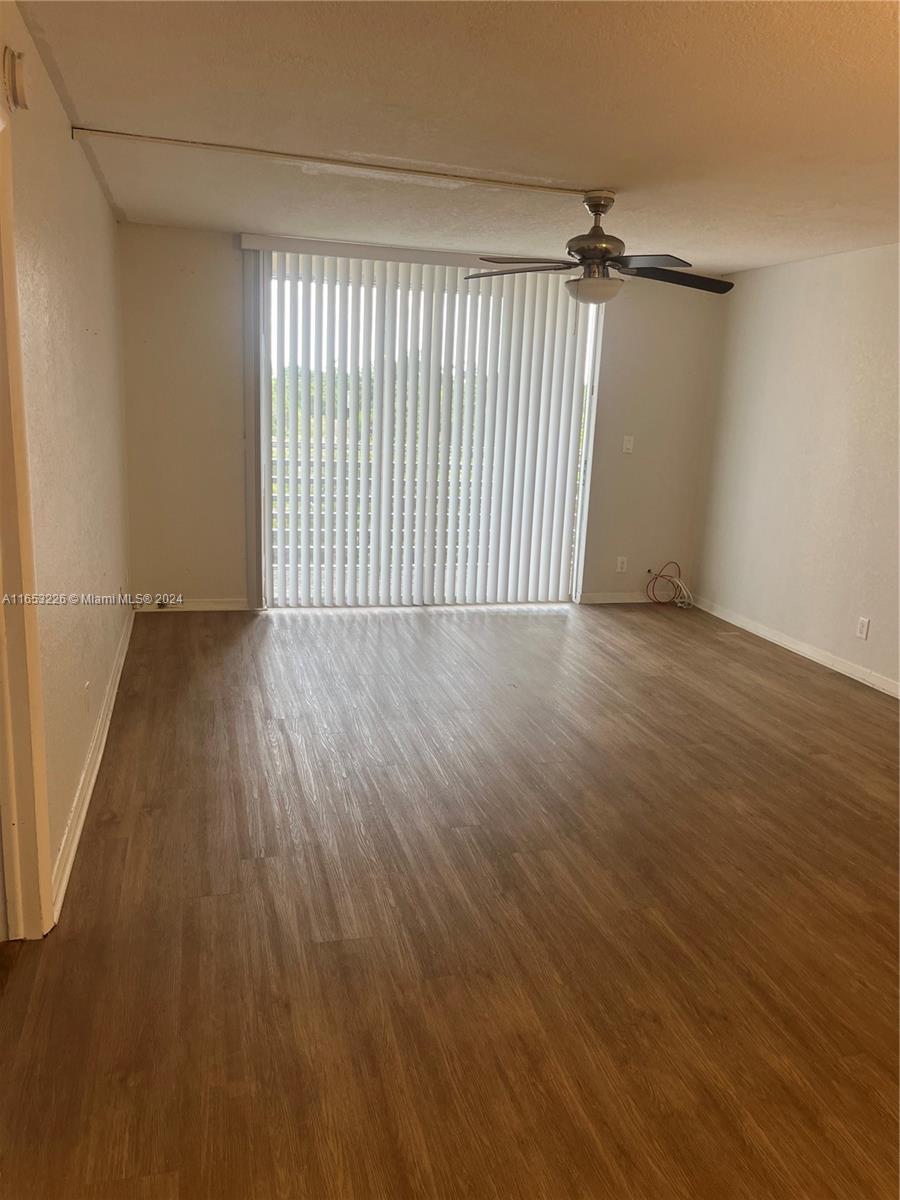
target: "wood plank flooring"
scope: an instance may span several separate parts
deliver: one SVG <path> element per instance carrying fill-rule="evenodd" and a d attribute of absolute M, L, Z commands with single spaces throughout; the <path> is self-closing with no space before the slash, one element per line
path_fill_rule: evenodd
<path fill-rule="evenodd" d="M 897 706 L 891 699 L 693 610 L 561 607 L 542 609 L 139 616 L 61 922 L 45 941 L 4 947 L 0 961 L 0 1197 L 31 1200 L 896 1200 Z"/>

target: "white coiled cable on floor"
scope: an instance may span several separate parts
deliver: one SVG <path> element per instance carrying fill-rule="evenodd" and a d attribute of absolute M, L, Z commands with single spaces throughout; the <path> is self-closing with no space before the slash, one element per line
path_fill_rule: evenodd
<path fill-rule="evenodd" d="M 680 565 L 676 560 L 671 560 L 666 563 L 656 572 L 651 574 L 646 586 L 646 593 L 649 600 L 657 604 L 674 604 L 680 608 L 690 608 L 694 604 L 692 593 L 682 578 Z M 668 595 L 663 589 L 670 589 Z M 670 572 L 669 568 L 674 568 L 674 573 Z"/>

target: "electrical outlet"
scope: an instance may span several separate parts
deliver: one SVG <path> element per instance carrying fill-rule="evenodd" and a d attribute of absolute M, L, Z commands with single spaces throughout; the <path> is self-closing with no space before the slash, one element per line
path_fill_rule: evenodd
<path fill-rule="evenodd" d="M 856 630 L 856 636 L 863 640 L 867 640 L 869 632 L 870 623 L 870 619 L 866 617 L 859 617 L 858 620 Z"/>
<path fill-rule="evenodd" d="M 616 573 L 625 573 L 627 570 L 627 558 L 623 556 L 618 556 L 616 562 Z"/>
<path fill-rule="evenodd" d="M 629 454 L 633 453 L 634 445 L 634 435 L 626 435 L 623 437 L 622 450 L 622 454 Z"/>

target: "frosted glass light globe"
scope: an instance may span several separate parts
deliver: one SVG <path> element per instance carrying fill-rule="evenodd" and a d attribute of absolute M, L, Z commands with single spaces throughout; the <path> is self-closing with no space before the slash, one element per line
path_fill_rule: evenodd
<path fill-rule="evenodd" d="M 570 279 L 565 281 L 566 288 L 576 301 L 588 304 L 601 305 L 616 296 L 624 281 L 607 277 L 593 277 Z"/>

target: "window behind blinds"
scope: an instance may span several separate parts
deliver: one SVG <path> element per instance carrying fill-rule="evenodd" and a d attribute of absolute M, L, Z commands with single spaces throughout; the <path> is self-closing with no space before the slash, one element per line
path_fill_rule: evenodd
<path fill-rule="evenodd" d="M 265 251 L 261 310 L 269 361 L 263 363 L 264 441 L 272 453 L 264 468 L 264 502 L 272 517 L 266 555 L 267 603 L 276 606 L 414 605 L 565 600 L 571 595 L 576 506 L 583 440 L 593 374 L 598 310 L 572 302 L 557 275 L 517 275 L 466 283 L 466 268 Z"/>

